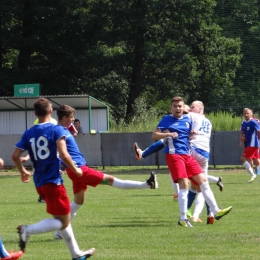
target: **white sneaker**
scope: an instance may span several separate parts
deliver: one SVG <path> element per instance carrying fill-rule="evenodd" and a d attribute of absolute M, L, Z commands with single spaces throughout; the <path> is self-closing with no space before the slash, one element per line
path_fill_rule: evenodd
<path fill-rule="evenodd" d="M 62 237 L 60 233 L 60 231 L 56 231 L 53 236 L 54 236 L 54 239 L 62 239 Z"/>
<path fill-rule="evenodd" d="M 254 177 L 253 175 L 249 181 L 248 179 L 248 183 L 249 183 L 253 182 L 256 178 L 257 176 L 255 174 Z"/>

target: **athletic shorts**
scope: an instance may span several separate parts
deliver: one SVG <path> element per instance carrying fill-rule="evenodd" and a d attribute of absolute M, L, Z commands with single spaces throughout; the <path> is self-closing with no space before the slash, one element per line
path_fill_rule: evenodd
<path fill-rule="evenodd" d="M 258 147 L 246 147 L 242 155 L 243 156 L 246 158 L 257 159 L 259 158 L 259 151 Z"/>
<path fill-rule="evenodd" d="M 203 173 L 203 172 L 200 166 L 194 158 L 189 155 L 170 154 L 166 154 L 166 161 L 173 180 L 176 183 L 178 179 L 187 178 L 192 180 L 191 178 L 196 175 Z M 198 184 L 194 181 L 192 182 L 196 185 Z"/>
<path fill-rule="evenodd" d="M 36 189 L 40 197 L 45 200 L 46 204 L 46 212 L 52 215 L 66 215 L 70 213 L 70 201 L 67 194 L 66 190 L 63 184 L 61 185 L 57 185 L 54 183 L 49 183 L 40 187 L 36 187 Z"/>
<path fill-rule="evenodd" d="M 75 173 L 68 168 L 66 168 L 66 171 L 69 177 L 72 181 L 73 185 L 73 193 L 76 194 L 82 190 L 86 190 L 88 185 L 95 187 L 101 183 L 104 177 L 104 173 L 98 171 L 88 167 L 85 165 L 84 165 L 80 167 L 82 169 L 83 173 L 84 174 L 80 177 L 77 177 Z"/>

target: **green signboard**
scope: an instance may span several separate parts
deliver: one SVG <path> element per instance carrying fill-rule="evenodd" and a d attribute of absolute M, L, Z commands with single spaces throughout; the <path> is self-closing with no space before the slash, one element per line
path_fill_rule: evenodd
<path fill-rule="evenodd" d="M 17 97 L 26 97 L 35 96 L 39 96 L 40 90 L 40 84 L 20 84 L 18 85 L 14 85 L 14 96 Z"/>

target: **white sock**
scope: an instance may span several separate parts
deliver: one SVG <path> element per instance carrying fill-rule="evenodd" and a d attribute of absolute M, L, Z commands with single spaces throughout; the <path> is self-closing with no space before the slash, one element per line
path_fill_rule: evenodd
<path fill-rule="evenodd" d="M 258 173 L 260 173 L 260 165 L 258 165 L 257 168 Z"/>
<path fill-rule="evenodd" d="M 149 188 L 150 190 L 151 186 L 145 182 L 136 181 L 128 180 L 123 180 L 116 178 L 115 177 L 112 186 L 117 187 L 115 188 L 126 189 L 140 189 Z"/>
<path fill-rule="evenodd" d="M 178 196 L 178 200 L 180 212 L 180 219 L 182 220 L 187 219 L 187 215 L 186 214 L 187 210 L 188 196 L 188 190 L 184 189 L 180 189 L 179 192 Z"/>
<path fill-rule="evenodd" d="M 205 202 L 205 200 L 202 193 L 200 192 L 198 192 L 197 195 L 195 205 L 193 216 L 193 217 L 197 219 L 197 217 L 198 219 L 203 209 Z"/>
<path fill-rule="evenodd" d="M 79 248 L 72 229 L 71 224 L 69 224 L 66 228 L 60 231 L 62 238 L 66 244 L 71 254 L 72 258 L 76 258 L 82 256 L 82 252 Z"/>
<path fill-rule="evenodd" d="M 82 205 L 80 205 L 76 204 L 73 200 L 73 203 L 72 201 L 70 205 L 71 211 L 71 222 L 72 220 L 75 216 L 77 211 Z"/>
<path fill-rule="evenodd" d="M 213 175 L 208 175 L 207 177 L 208 181 L 215 183 L 217 183 L 219 181 L 219 177 L 211 176 Z"/>
<path fill-rule="evenodd" d="M 214 215 L 216 215 L 219 210 L 219 209 L 216 202 L 214 195 L 211 189 L 210 188 L 208 181 L 207 181 L 200 185 L 200 187 L 201 191 L 205 200 L 209 206 Z"/>
<path fill-rule="evenodd" d="M 36 223 L 37 224 L 28 225 L 26 229 L 28 235 L 44 233 L 54 231 L 60 230 L 62 226 L 62 224 L 60 220 L 56 219 L 45 219 L 40 222 Z"/>
<path fill-rule="evenodd" d="M 250 175 L 250 176 L 254 176 L 255 175 L 251 166 L 248 161 L 245 161 L 243 164 L 245 168 L 248 172 Z"/>
<path fill-rule="evenodd" d="M 179 194 L 179 184 L 174 182 L 170 173 L 170 179 L 174 190 L 174 194 L 177 195 Z"/>

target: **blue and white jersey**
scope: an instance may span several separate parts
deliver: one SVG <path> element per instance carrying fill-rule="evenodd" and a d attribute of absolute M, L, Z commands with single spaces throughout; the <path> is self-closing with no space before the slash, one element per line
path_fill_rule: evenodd
<path fill-rule="evenodd" d="M 83 155 L 80 151 L 74 137 L 66 127 L 64 127 L 64 130 L 66 134 L 66 140 L 67 150 L 75 164 L 78 167 L 85 165 L 86 165 L 86 160 L 85 160 Z"/>
<path fill-rule="evenodd" d="M 21 139 L 15 146 L 20 149 L 28 152 L 33 165 L 34 174 L 33 177 L 36 188 L 42 186 L 48 183 L 54 183 L 58 185 L 62 184 L 63 180 L 60 173 L 59 164 L 59 160 L 57 157 L 57 147 L 56 142 L 61 138 L 65 136 L 66 134 L 63 127 L 47 122 L 48 123 L 37 124 L 25 131 Z"/>
<path fill-rule="evenodd" d="M 203 115 L 199 115 L 200 119 L 200 126 L 198 129 L 198 133 L 192 136 L 192 137 L 190 140 L 190 144 L 192 148 L 196 150 L 199 154 L 209 159 L 210 155 L 210 142 L 212 126 L 211 122 Z"/>
<path fill-rule="evenodd" d="M 257 121 L 256 122 L 253 118 L 248 121 L 243 120 L 241 127 L 241 131 L 244 133 L 245 137 L 245 146 L 248 147 L 258 147 L 259 142 L 258 139 L 258 131 L 260 131 L 260 127 Z"/>
<path fill-rule="evenodd" d="M 190 118 L 186 115 L 184 115 L 180 118 L 176 118 L 171 115 L 167 115 L 162 118 L 157 127 L 157 129 L 160 129 L 163 133 L 165 130 L 169 130 L 169 132 L 177 132 L 178 134 L 178 138 L 168 137 L 167 140 L 166 145 L 164 149 L 164 152 L 170 154 L 190 154 L 189 149 L 189 134 L 191 130 L 191 126 L 192 127 Z"/>

